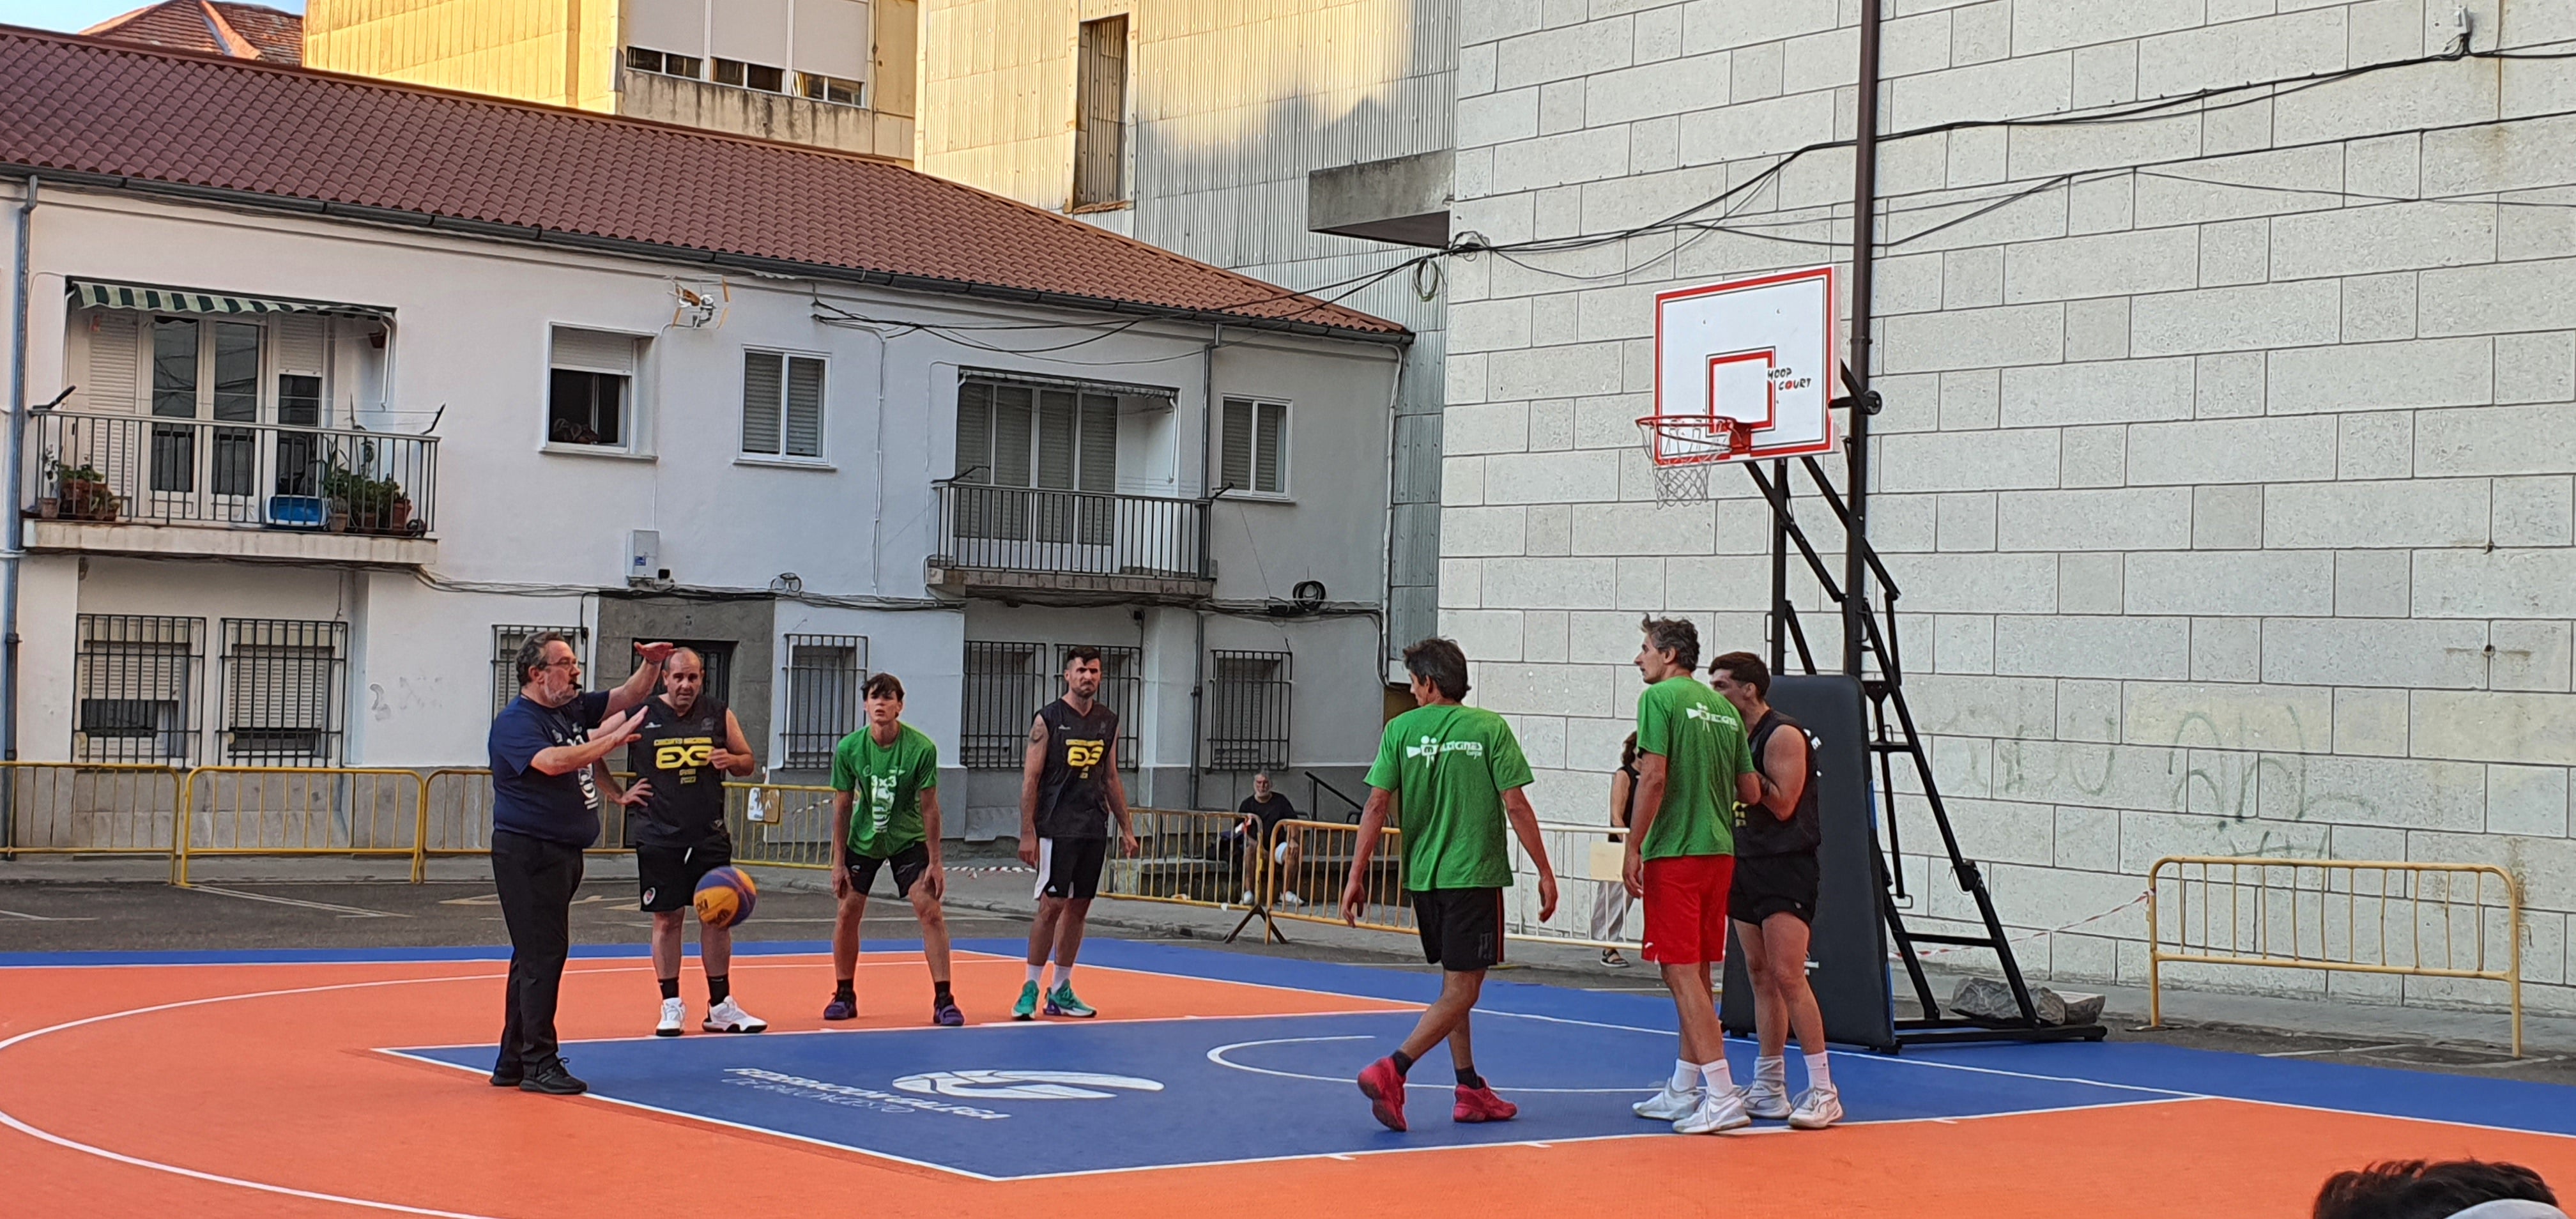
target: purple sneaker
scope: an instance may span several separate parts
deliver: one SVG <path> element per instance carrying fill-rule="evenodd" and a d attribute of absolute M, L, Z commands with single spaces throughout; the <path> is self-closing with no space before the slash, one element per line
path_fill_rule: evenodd
<path fill-rule="evenodd" d="M 858 1013 L 855 1000 L 846 1000 L 836 997 L 829 1002 L 824 1010 L 822 1018 L 827 1021 L 844 1021 L 854 1019 Z"/>
<path fill-rule="evenodd" d="M 958 1027 L 964 1025 L 964 1018 L 961 1009 L 952 1001 L 941 1001 L 934 1004 L 934 1024 L 943 1027 Z"/>

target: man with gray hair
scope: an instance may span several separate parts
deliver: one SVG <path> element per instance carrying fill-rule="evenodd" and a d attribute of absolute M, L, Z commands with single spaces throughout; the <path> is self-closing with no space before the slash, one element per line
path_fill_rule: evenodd
<path fill-rule="evenodd" d="M 570 642 L 558 632 L 529 637 L 514 660 L 522 691 L 496 716 L 488 736 L 494 816 L 490 853 L 499 901 L 513 947 L 505 994 L 505 1023 L 491 1085 L 557 1095 L 579 1095 L 588 1086 L 567 1071 L 559 1055 L 554 1020 L 569 943 L 569 907 L 583 874 L 583 850 L 599 837 L 601 798 L 591 769 L 634 738 L 639 708 L 660 683 L 672 643 L 636 643 L 642 665 L 613 691 L 582 692 L 580 660 Z"/>
<path fill-rule="evenodd" d="M 1305 903 L 1295 889 L 1295 877 L 1302 844 L 1295 835 L 1273 841 L 1278 825 L 1299 815 L 1288 798 L 1275 790 L 1271 773 L 1264 769 L 1253 776 L 1253 794 L 1239 804 L 1238 813 L 1242 819 L 1236 828 L 1224 835 L 1240 844 L 1245 871 L 1244 905 L 1252 906 L 1266 899 L 1294 907 Z M 1263 874 L 1265 850 L 1273 878 L 1285 878 L 1267 886 L 1256 885 L 1256 879 Z"/>

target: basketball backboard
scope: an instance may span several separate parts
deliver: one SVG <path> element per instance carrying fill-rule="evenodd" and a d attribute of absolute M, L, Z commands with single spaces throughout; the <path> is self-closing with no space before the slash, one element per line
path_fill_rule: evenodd
<path fill-rule="evenodd" d="M 1835 442 L 1828 408 L 1834 382 L 1830 352 L 1835 312 L 1833 268 L 1820 267 L 1666 292 L 1656 296 L 1656 413 L 1639 420 L 1649 455 L 1660 472 L 1733 460 L 1792 456 L 1829 451 Z"/>

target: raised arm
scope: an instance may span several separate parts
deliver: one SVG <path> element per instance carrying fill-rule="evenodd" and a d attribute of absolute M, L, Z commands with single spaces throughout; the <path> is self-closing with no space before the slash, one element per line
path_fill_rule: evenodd
<path fill-rule="evenodd" d="M 641 717 L 640 712 L 628 713 L 612 713 L 590 732 L 584 743 L 551 746 L 535 753 L 530 759 L 529 768 L 551 776 L 557 776 L 574 773 L 597 762 L 634 739 L 633 727 Z"/>
<path fill-rule="evenodd" d="M 634 646 L 644 663 L 623 683 L 610 692 L 606 710 L 613 713 L 638 706 L 650 697 L 662 679 L 664 666 L 675 645 L 667 642 L 638 643 Z"/>

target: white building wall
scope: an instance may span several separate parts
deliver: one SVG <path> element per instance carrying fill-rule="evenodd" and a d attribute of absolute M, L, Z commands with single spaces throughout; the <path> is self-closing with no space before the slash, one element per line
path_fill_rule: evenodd
<path fill-rule="evenodd" d="M 682 588 L 757 592 L 793 572 L 803 592 L 775 600 L 773 643 L 790 634 L 856 634 L 870 639 L 870 666 L 906 678 L 909 717 L 954 757 L 968 607 L 932 597 L 923 570 L 940 541 L 935 481 L 955 473 L 955 390 L 963 367 L 1172 386 L 1182 405 L 1138 443 L 1148 466 L 1187 473 L 1180 495 L 1195 495 L 1207 328 L 1145 323 L 1058 356 L 994 354 L 936 336 L 819 322 L 816 299 L 865 317 L 971 325 L 1096 321 L 1089 316 L 742 277 L 715 326 L 674 325 L 673 273 L 701 277 L 653 262 L 48 188 L 37 214 L 30 389 L 43 402 L 86 367 L 68 341 L 63 280 L 82 277 L 373 305 L 393 310 L 390 409 L 358 416 L 376 429 L 417 433 L 437 420 L 436 560 L 420 571 L 245 563 L 237 530 L 168 528 L 202 544 L 200 560 L 40 554 L 26 564 L 21 749 L 26 758 L 66 757 L 73 718 L 73 617 L 80 613 L 183 614 L 209 619 L 204 689 L 220 681 L 214 643 L 224 616 L 337 620 L 351 624 L 346 759 L 359 765 L 480 765 L 491 700 L 494 624 L 599 626 L 601 593 L 625 590 L 629 530 L 659 531 L 661 564 Z M 1284 597 L 1297 579 L 1327 579 L 1337 600 L 1377 601 L 1385 494 L 1385 412 L 1394 362 L 1382 345 L 1263 335 L 1217 357 L 1216 390 L 1300 402 L 1292 444 L 1312 458 L 1301 470 L 1302 505 L 1265 504 L 1218 542 L 1221 597 Z M 635 451 L 609 455 L 545 442 L 549 328 L 563 324 L 642 338 Z M 744 348 L 811 354 L 827 359 L 822 459 L 800 465 L 739 456 Z M 1305 528 L 1363 537 L 1355 552 L 1289 561 Z M 593 686 L 624 677 L 624 657 L 592 656 Z M 1362 672 L 1349 700 L 1374 700 L 1375 676 Z M 785 688 L 776 682 L 772 723 L 783 730 Z M 1267 582 L 1254 543 L 1276 547 Z"/>
<path fill-rule="evenodd" d="M 2108 127 L 1982 126 L 1893 139 L 1883 147 L 1873 536 L 1903 589 L 1911 691 L 1966 851 L 1982 863 L 2025 966 L 2051 979 L 2143 981 L 2144 871 L 2159 855 L 2196 853 L 2503 863 L 2526 887 L 2525 967 L 2536 1006 L 2575 1010 L 2566 932 L 2576 895 L 2568 796 L 2576 739 L 2569 642 L 2576 592 L 2570 485 L 2576 485 L 2576 299 L 2564 63 L 2442 62 Z M 1544 815 L 1598 820 L 1617 743 L 1633 714 L 1635 621 L 1649 611 L 1699 618 L 1714 650 L 1762 648 L 1768 531 L 1747 480 L 1720 471 L 1715 506 L 1659 511 L 1630 419 L 1650 412 L 1653 292 L 1837 258 L 1849 234 L 1850 153 L 1830 149 L 1711 210 L 1728 228 L 1452 264 L 1441 617 L 1475 659 L 1479 699 L 1566 748 L 1535 790 Z M 1802 146 L 1852 134 L 1858 0 L 1581 4 L 1467 3 L 1458 58 L 1458 223 L 1500 243 L 1607 233 L 1650 223 L 1750 180 Z M 2435 54 L 2450 40 L 2448 2 L 2102 5 L 2090 0 L 1894 4 L 1885 27 L 1885 130 L 2046 115 Z M 2470 3 L 2477 50 L 2567 38 L 2565 5 Z M 2402 989 L 2384 978 L 2216 974 L 2195 981 L 2387 999 Z M 1918 856 L 1907 864 L 1916 892 L 1952 891 Z M 2470 992 L 2417 979 L 2404 996 L 2442 1002 Z M 1833 624 L 1810 617 L 1828 668 L 1840 651 Z M 1840 544 L 1813 511 L 1800 519 L 1830 552 Z M 1926 925 L 1968 912 L 1935 896 Z M 1905 842 L 1934 841 L 1910 811 Z"/>

